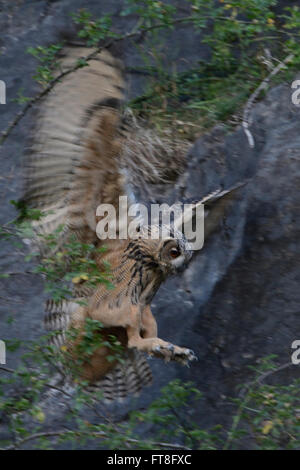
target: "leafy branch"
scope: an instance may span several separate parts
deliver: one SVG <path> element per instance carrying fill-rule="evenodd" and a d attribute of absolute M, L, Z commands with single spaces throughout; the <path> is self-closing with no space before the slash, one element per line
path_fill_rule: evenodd
<path fill-rule="evenodd" d="M 54 78 L 50 82 L 44 89 L 27 102 L 25 106 L 16 116 L 6 129 L 1 133 L 0 142 L 1 147 L 14 128 L 33 106 L 40 102 L 54 87 L 58 83 L 64 78 L 70 74 L 75 72 L 83 66 L 87 65 L 89 61 L 93 60 L 99 53 L 105 49 L 108 49 L 117 42 L 126 40 L 141 36 L 146 33 L 164 27 L 164 24 L 156 24 L 138 31 L 134 30 L 121 36 L 111 39 L 102 46 L 96 47 L 94 51 L 84 57 L 73 66 L 60 73 Z M 184 18 L 180 18 L 173 20 L 172 25 L 186 22 L 191 20 L 191 17 L 186 17 Z"/>
<path fill-rule="evenodd" d="M 84 437 L 91 439 L 102 439 L 106 440 L 110 438 L 110 434 L 103 431 L 94 432 L 77 430 L 75 431 L 62 429 L 56 431 L 35 433 L 28 436 L 24 438 L 20 439 L 14 444 L 10 446 L 4 448 L 0 448 L 0 451 L 7 450 L 14 450 L 19 448 L 23 445 L 30 441 L 39 439 L 43 438 L 47 438 L 60 437 L 65 439 L 63 440 L 70 439 L 75 440 Z M 191 450 L 191 449 L 182 445 L 167 442 L 149 441 L 148 444 L 151 448 L 156 449 L 186 450 Z M 140 446 L 140 440 L 128 437 L 124 437 L 124 443 L 130 444 L 130 449 L 133 446 Z M 123 432 L 118 429 L 118 432 Z"/>
<path fill-rule="evenodd" d="M 189 114 L 194 110 L 207 115 L 206 122 L 211 123 L 210 117 L 215 113 L 218 120 L 226 115 L 254 89 L 249 74 L 250 70 L 253 80 L 260 81 L 266 86 L 264 73 L 257 59 L 256 48 L 252 51 L 248 48 L 256 41 L 263 41 L 268 48 L 268 39 L 272 31 L 274 44 L 278 44 L 278 51 L 284 52 L 296 66 L 300 60 L 297 35 L 299 37 L 300 17 L 298 7 L 287 7 L 284 14 L 276 17 L 271 8 L 276 4 L 276 0 L 270 0 L 263 2 L 256 0 L 221 2 L 217 5 L 213 0 L 192 0 L 188 5 L 190 15 L 175 17 L 177 11 L 175 7 L 160 1 L 146 0 L 137 3 L 131 0 L 127 0 L 127 7 L 121 12 L 121 16 L 133 15 L 137 16 L 137 23 L 130 32 L 122 34 L 114 32 L 111 28 L 112 20 L 108 14 L 95 21 L 89 12 L 81 10 L 72 17 L 81 28 L 78 34 L 81 39 L 85 40 L 87 45 L 95 48 L 91 53 L 82 58 L 73 66 L 57 74 L 54 79 L 52 70 L 57 68 L 59 64 L 56 57 L 62 46 L 61 44 L 46 47 L 29 48 L 29 52 L 35 56 L 41 64 L 34 78 L 45 87 L 31 99 L 22 100 L 26 104 L 2 133 L 0 139 L 1 146 L 14 128 L 30 109 L 49 93 L 62 79 L 85 65 L 104 49 L 108 49 L 118 42 L 136 38 L 136 43 L 150 33 L 155 33 L 161 30 L 171 30 L 178 24 L 191 24 L 196 32 L 200 30 L 203 36 L 202 42 L 207 44 L 211 49 L 211 60 L 200 66 L 198 70 L 190 71 L 184 76 L 176 75 L 171 81 L 163 78 L 163 83 L 157 85 L 160 89 L 149 95 L 146 101 L 153 101 L 159 96 L 159 106 L 167 100 L 176 108 L 181 104 L 181 100 L 191 97 L 192 101 L 185 106 Z M 237 96 L 225 98 L 223 90 L 232 89 L 233 80 L 241 89 Z M 243 126 L 252 145 L 247 126 L 248 122 L 244 115 Z M 212 73 L 215 73 L 215 84 L 208 83 Z M 276 73 L 271 74 L 270 79 L 281 70 L 276 68 Z M 96 46 L 100 41 L 106 41 L 102 46 Z M 250 107 L 246 105 L 245 115 Z M 220 100 L 221 89 L 224 96 Z M 203 81 L 202 76 L 208 78 Z M 210 94 L 214 99 L 209 99 Z"/>
<path fill-rule="evenodd" d="M 299 448 L 298 420 L 299 402 L 299 381 L 295 380 L 286 386 L 265 384 L 266 379 L 291 366 L 290 362 L 277 366 L 273 356 L 262 359 L 255 370 L 255 377 L 250 383 L 243 387 L 237 398 L 231 399 L 236 405 L 231 428 L 227 429 L 220 425 L 215 426 L 208 430 L 202 430 L 197 423 L 193 422 L 189 414 L 191 406 L 195 406 L 195 402 L 202 399 L 202 394 L 193 383 L 185 383 L 179 380 L 174 380 L 161 390 L 160 396 L 150 404 L 146 410 L 130 412 L 125 424 L 123 421 L 116 422 L 103 411 L 99 413 L 97 408 L 101 402 L 100 394 L 98 399 L 85 392 L 84 387 L 78 386 L 75 391 L 69 392 L 47 380 L 47 370 L 42 368 L 41 371 L 22 366 L 15 370 L 0 365 L 0 370 L 11 375 L 13 381 L 19 381 L 19 393 L 14 396 L 2 397 L 0 413 L 11 416 L 11 430 L 14 430 L 15 442 L 6 446 L 2 444 L 1 451 L 20 448 L 30 442 L 38 440 L 38 448 L 53 448 L 66 441 L 82 444 L 88 439 L 93 439 L 106 448 L 117 449 L 125 448 L 134 449 L 221 449 L 242 448 L 241 439 L 247 439 L 253 448 L 274 449 L 282 448 L 295 449 Z M 47 408 L 42 399 L 45 387 L 61 394 L 68 404 L 70 415 L 64 418 L 64 427 L 50 431 L 41 427 L 46 419 Z M 143 440 L 135 434 L 136 427 L 142 422 L 151 424 L 152 435 Z M 27 429 L 24 427 L 28 414 L 39 423 L 39 427 Z M 98 421 L 94 424 L 86 420 L 86 406 L 96 414 Z M 45 351 L 39 347 L 32 349 L 31 356 L 39 363 L 39 351 Z M 9 383 L 7 378 L 0 380 L 0 386 Z M 76 426 L 72 420 L 69 429 L 68 421 L 75 418 Z"/>

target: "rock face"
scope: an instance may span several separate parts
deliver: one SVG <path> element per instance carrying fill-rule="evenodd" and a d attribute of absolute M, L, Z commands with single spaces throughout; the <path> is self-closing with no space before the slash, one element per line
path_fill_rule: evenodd
<path fill-rule="evenodd" d="M 292 341 L 300 338 L 299 305 L 300 298 L 297 252 L 299 241 L 299 203 L 297 199 L 300 171 L 298 162 L 300 154 L 300 109 L 292 103 L 290 84 L 282 84 L 271 90 L 263 101 L 255 105 L 252 112 L 253 124 L 251 128 L 255 141 L 255 148 L 251 150 L 241 127 L 228 135 L 220 125 L 198 140 L 190 151 L 186 173 L 177 184 L 173 198 L 183 196 L 196 198 L 222 186 L 226 187 L 238 181 L 249 179 L 248 185 L 240 190 L 226 217 L 215 234 L 205 242 L 204 248 L 196 254 L 189 267 L 182 276 L 168 281 L 160 290 L 153 303 L 153 311 L 158 321 L 160 337 L 193 349 L 200 360 L 187 369 L 175 364 L 165 364 L 158 360 L 152 361 L 155 380 L 153 386 L 145 391 L 136 404 L 123 407 L 122 414 L 130 407 L 144 407 L 158 395 L 161 387 L 176 377 L 195 382 L 204 395 L 202 407 L 192 410 L 193 418 L 203 428 L 220 423 L 229 425 L 232 410 L 230 406 L 224 406 L 224 398 L 234 395 L 237 385 L 247 382 L 250 376 L 248 367 L 260 358 L 270 354 L 277 354 L 281 363 L 290 362 Z M 31 96 L 36 89 L 31 80 L 36 64 L 24 52 L 25 47 L 54 42 L 56 35 L 56 18 L 62 27 L 68 23 L 68 13 L 86 5 L 87 1 L 28 2 L 17 9 L 11 19 L 8 9 L 0 20 L 3 32 L 0 79 L 7 81 L 9 99 L 22 87 L 25 96 Z M 42 305 L 45 297 L 42 280 L 36 275 L 17 274 L 1 280 L 0 338 L 34 339 L 43 334 L 41 322 L 43 312 Z M 15 214 L 9 200 L 19 198 L 22 186 L 22 156 L 27 134 L 34 116 L 34 110 L 20 124 L 6 142 L 1 152 L 1 174 L 0 185 L 2 206 L 1 215 L 2 223 L 12 219 Z M 1 247 L 1 271 L 18 273 L 27 269 L 17 249 L 5 242 Z M 55 399 L 47 410 L 49 415 L 49 429 L 63 422 L 64 412 Z M 15 103 L 9 102 L 7 106 L 1 106 L 1 127 L 5 127 L 19 109 Z M 117 13 L 122 2 L 103 2 L 89 1 L 89 9 L 99 15 L 106 6 Z M 137 59 L 133 48 L 129 46 L 124 52 L 126 66 L 131 66 Z M 132 74 L 128 79 L 134 95 L 143 84 Z M 21 352 L 8 353 L 7 366 L 13 368 Z M 291 377 L 299 375 L 300 366 L 292 366 L 285 374 Z M 15 320 L 11 325 L 6 322 L 11 316 Z M 0 430 L 5 431 L 5 425 L 0 424 Z"/>
<path fill-rule="evenodd" d="M 300 109 L 292 104 L 290 84 L 283 84 L 271 90 L 264 101 L 256 105 L 253 111 L 253 134 L 256 144 L 254 150 L 250 149 L 246 138 L 241 128 L 225 137 L 219 127 L 196 142 L 191 152 L 189 165 L 185 179 L 184 194 L 195 197 L 200 186 L 206 192 L 221 184 L 229 185 L 233 180 L 251 178 L 247 187 L 240 190 L 240 200 L 234 203 L 222 227 L 205 245 L 195 258 L 181 280 L 174 281 L 163 288 L 165 297 L 161 300 L 162 294 L 156 299 L 158 316 L 161 320 L 162 330 L 174 322 L 172 332 L 177 342 L 187 344 L 196 351 L 200 361 L 187 370 L 179 372 L 180 376 L 195 380 L 201 390 L 206 390 L 206 406 L 199 413 L 199 421 L 214 423 L 224 418 L 223 396 L 231 396 L 238 384 L 245 383 L 249 374 L 248 366 L 260 358 L 275 353 L 282 364 L 290 362 L 291 344 L 300 334 L 299 307 L 299 253 L 297 249 L 299 236 L 299 223 L 296 218 L 300 203 L 296 192 L 299 185 L 299 164 L 300 144 L 299 127 Z M 295 366 L 289 372 L 291 376 L 299 375 L 299 367 Z M 182 330 L 177 330 L 181 318 Z"/>

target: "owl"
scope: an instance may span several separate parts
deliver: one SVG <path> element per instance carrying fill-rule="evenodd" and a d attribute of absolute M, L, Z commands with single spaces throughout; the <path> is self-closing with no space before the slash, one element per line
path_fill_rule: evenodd
<path fill-rule="evenodd" d="M 159 226 L 140 225 L 138 237 L 123 239 L 118 236 L 128 221 L 120 212 L 118 203 L 120 196 L 126 196 L 131 203 L 138 203 L 133 186 L 138 187 L 140 195 L 147 198 L 147 190 L 156 184 L 170 184 L 170 173 L 179 174 L 183 167 L 186 148 L 184 143 L 173 138 L 172 144 L 144 129 L 124 107 L 124 82 L 122 64 L 107 51 L 102 51 L 85 66 L 69 74 L 53 88 L 41 104 L 26 165 L 26 182 L 23 200 L 27 207 L 40 209 L 45 215 L 33 224 L 36 234 L 52 234 L 63 225 L 55 250 L 58 251 L 71 236 L 82 243 L 91 244 L 97 249 L 93 258 L 100 273 L 108 264 L 113 288 L 109 290 L 104 282 L 92 288 L 83 283 L 75 287 L 73 299 L 56 302 L 49 300 L 46 305 L 45 328 L 56 333 L 52 336 L 52 343 L 61 350 L 63 346 L 75 360 L 78 355 L 78 345 L 82 340 L 87 319 L 101 322 L 101 341 L 88 358 L 82 360 L 79 376 L 91 389 L 100 388 L 107 400 L 120 399 L 137 392 L 151 381 L 151 373 L 146 355 L 187 364 L 197 357 L 189 348 L 175 345 L 158 337 L 157 324 L 151 310 L 151 302 L 162 282 L 185 267 L 192 257 L 190 246 L 184 235 L 174 227 L 164 236 L 152 237 L 153 231 L 159 232 Z M 110 204 L 116 209 L 116 239 L 101 239 L 95 231 L 102 216 L 97 216 L 97 207 L 101 204 Z M 194 204 L 204 203 L 207 209 L 216 203 L 217 210 L 207 225 L 209 232 L 224 213 L 224 203 L 235 188 L 224 191 L 219 190 Z M 79 47 L 70 47 L 63 51 L 60 70 L 66 70 L 92 51 Z M 123 348 L 122 361 L 111 360 L 109 348 L 102 343 L 113 336 Z M 76 339 L 70 340 L 69 331 L 77 332 Z M 39 243 L 41 255 L 45 255 L 46 248 Z"/>

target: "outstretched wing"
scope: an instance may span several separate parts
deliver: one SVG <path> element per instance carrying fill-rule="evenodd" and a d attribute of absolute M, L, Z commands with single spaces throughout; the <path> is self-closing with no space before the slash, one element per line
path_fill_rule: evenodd
<path fill-rule="evenodd" d="M 47 215 L 34 225 L 37 233 L 51 233 L 63 223 L 65 227 L 64 235 L 71 233 L 77 234 L 78 240 L 87 243 L 96 241 L 96 208 L 101 203 L 109 203 L 117 207 L 116 201 L 119 196 L 125 193 L 124 184 L 118 161 L 121 149 L 120 120 L 120 107 L 122 102 L 124 86 L 120 62 L 111 56 L 107 51 L 102 51 L 85 66 L 68 75 L 52 89 L 41 105 L 34 133 L 34 137 L 26 170 L 26 186 L 23 200 L 28 207 L 39 209 Z M 89 50 L 77 47 L 65 50 L 61 63 L 62 70 L 72 67 L 82 56 L 86 56 Z"/>

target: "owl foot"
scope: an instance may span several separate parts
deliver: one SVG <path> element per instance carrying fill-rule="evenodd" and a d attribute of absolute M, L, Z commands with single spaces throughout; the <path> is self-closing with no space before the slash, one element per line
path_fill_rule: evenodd
<path fill-rule="evenodd" d="M 190 361 L 196 360 L 197 358 L 193 351 L 189 349 L 179 347 L 170 343 L 166 345 L 158 345 L 154 346 L 153 351 L 154 355 L 164 358 L 166 362 L 173 360 L 182 364 L 188 366 Z"/>
<path fill-rule="evenodd" d="M 182 348 L 171 343 L 165 341 L 159 338 L 143 338 L 137 336 L 131 337 L 128 342 L 128 348 L 136 348 L 139 350 L 149 354 L 151 356 L 162 358 L 168 362 L 172 360 L 180 363 L 184 365 L 188 365 L 190 361 L 195 360 L 196 356 L 192 350 L 186 348 Z"/>

